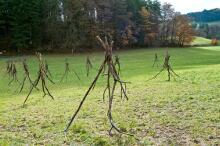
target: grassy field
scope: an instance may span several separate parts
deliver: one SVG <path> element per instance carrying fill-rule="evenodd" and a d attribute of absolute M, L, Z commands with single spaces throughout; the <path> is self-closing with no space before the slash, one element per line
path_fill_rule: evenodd
<path fill-rule="evenodd" d="M 220 26 L 220 21 L 216 21 L 212 22 L 207 23 L 212 26 Z"/>
<path fill-rule="evenodd" d="M 204 45 L 211 45 L 211 41 L 213 40 L 201 37 L 196 37 L 194 41 L 192 43 L 193 46 L 197 45 L 201 45 L 199 46 Z"/>
<path fill-rule="evenodd" d="M 131 82 L 128 86 L 128 91 L 129 101 L 121 100 L 119 94 L 116 94 L 113 107 L 113 114 L 114 118 L 121 130 L 134 135 L 136 137 L 117 134 L 111 137 L 107 134 L 110 127 L 107 117 L 108 102 L 102 100 L 102 94 L 106 84 L 104 75 L 102 76 L 93 92 L 88 98 L 78 116 L 74 124 L 70 129 L 66 136 L 63 132 L 64 129 L 87 89 L 96 74 L 96 70 L 92 71 L 89 77 L 86 77 L 85 63 L 87 55 L 89 55 L 95 68 L 98 68 L 103 59 L 103 53 L 82 54 L 74 56 L 60 55 L 52 55 L 44 56 L 47 60 L 56 85 L 49 84 L 49 88 L 55 97 L 54 101 L 47 97 L 42 97 L 43 93 L 36 91 L 31 95 L 25 107 L 21 107 L 29 89 L 29 85 L 25 85 L 25 89 L 22 93 L 18 94 L 19 86 L 16 82 L 8 87 L 9 78 L 5 73 L 5 62 L 10 58 L 0 58 L 0 145 L 5 146 L 10 145 L 14 146 L 19 145 L 98 145 L 116 145 L 120 146 L 137 145 L 177 145 L 204 146 L 208 145 L 217 146 L 220 144 L 220 47 L 205 47 L 201 48 L 176 48 L 170 49 L 171 59 L 171 63 L 176 73 L 181 77 L 167 83 L 167 76 L 166 72 L 162 73 L 157 79 L 147 82 L 147 80 L 155 75 L 161 68 L 152 68 L 155 52 L 159 53 L 160 65 L 163 62 L 164 50 L 144 49 L 138 49 L 134 50 L 117 52 L 121 59 L 122 73 L 122 79 Z M 64 65 L 65 58 L 69 59 L 71 69 L 75 69 L 81 78 L 80 82 L 72 73 L 67 81 L 60 83 L 60 79 L 64 71 Z M 36 58 L 32 56 L 25 56 L 31 69 L 32 79 L 36 78 L 36 74 L 38 66 Z M 22 69 L 21 62 L 24 56 L 11 58 L 17 61 L 19 79 L 22 80 Z"/>

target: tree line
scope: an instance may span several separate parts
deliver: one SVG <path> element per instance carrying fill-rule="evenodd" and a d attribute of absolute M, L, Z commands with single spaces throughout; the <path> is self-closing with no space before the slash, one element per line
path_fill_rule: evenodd
<path fill-rule="evenodd" d="M 220 8 L 215 8 L 217 9 L 205 10 L 201 12 L 188 13 L 187 15 L 194 21 L 199 22 L 207 22 L 220 21 Z"/>
<path fill-rule="evenodd" d="M 188 17 L 175 11 L 171 4 L 167 3 L 162 4 L 157 0 L 75 0 L 0 0 L 0 49 L 5 49 L 21 51 L 29 51 L 38 49 L 55 50 L 77 49 L 84 48 L 96 48 L 95 36 L 100 35 L 109 35 L 115 42 L 115 46 L 120 48 L 125 47 L 134 47 L 141 46 L 145 47 L 166 46 L 182 46 L 190 44 L 194 37 L 194 32 Z"/>
<path fill-rule="evenodd" d="M 217 9 L 205 10 L 201 12 L 196 12 L 187 14 L 187 15 L 193 22 L 192 21 L 192 26 L 195 31 L 197 36 L 199 36 L 211 39 L 220 39 L 220 9 L 216 8 Z"/>
<path fill-rule="evenodd" d="M 219 41 L 220 37 L 220 23 L 218 22 L 211 24 L 213 23 L 199 22 L 201 23 L 195 22 L 193 22 L 192 25 L 193 29 L 194 29 L 197 36 L 206 37 L 204 38 L 213 39 L 218 39 Z"/>

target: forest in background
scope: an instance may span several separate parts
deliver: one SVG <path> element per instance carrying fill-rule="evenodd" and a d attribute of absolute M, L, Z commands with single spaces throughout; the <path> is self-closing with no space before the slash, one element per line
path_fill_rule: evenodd
<path fill-rule="evenodd" d="M 90 49 L 98 47 L 95 40 L 95 35 L 106 35 L 111 36 L 118 48 L 129 47 L 183 46 L 190 44 L 194 38 L 194 32 L 188 17 L 175 11 L 171 4 L 167 3 L 162 4 L 157 0 L 88 0 L 7 0 L 0 0 L 0 50 L 17 51 L 31 51 L 39 49 L 50 50 L 77 50 L 87 48 L 85 49 Z"/>
<path fill-rule="evenodd" d="M 220 21 L 220 8 L 215 8 L 217 9 L 205 10 L 201 12 L 196 12 L 186 14 L 191 18 L 192 18 L 193 21 L 198 22 L 207 22 Z"/>
<path fill-rule="evenodd" d="M 211 39 L 220 39 L 220 10 L 219 8 L 215 8 L 217 9 L 205 10 L 201 12 L 188 13 L 187 16 L 192 20 L 192 24 L 193 28 L 195 31 L 197 36 L 199 36 Z"/>

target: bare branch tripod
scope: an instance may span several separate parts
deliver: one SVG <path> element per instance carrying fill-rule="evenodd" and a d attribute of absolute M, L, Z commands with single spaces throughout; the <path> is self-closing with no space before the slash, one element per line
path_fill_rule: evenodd
<path fill-rule="evenodd" d="M 168 81 L 172 80 L 171 79 L 171 75 L 175 80 L 175 76 L 179 77 L 179 75 L 175 73 L 170 64 L 170 56 L 168 51 L 167 49 L 166 54 L 164 60 L 163 68 L 158 72 L 160 73 L 158 73 L 152 78 L 147 81 L 149 81 L 157 78 L 157 76 L 158 76 L 165 70 L 167 70 L 168 74 Z"/>
<path fill-rule="evenodd" d="M 108 112 L 107 114 L 111 127 L 109 131 L 109 134 L 112 135 L 112 131 L 113 129 L 120 133 L 122 133 L 122 132 L 116 125 L 113 119 L 112 114 L 112 107 L 115 91 L 117 83 L 120 85 L 121 91 L 125 98 L 126 99 L 128 100 L 128 96 L 127 95 L 125 85 L 127 83 L 121 80 L 119 75 L 117 72 L 115 65 L 113 61 L 112 54 L 113 41 L 109 42 L 108 41 L 107 37 L 106 36 L 104 42 L 98 35 L 97 38 L 100 43 L 105 50 L 105 58 L 99 69 L 97 74 L 94 80 L 85 94 L 79 106 L 75 112 L 74 113 L 65 130 L 65 132 L 67 132 L 73 122 L 83 105 L 86 99 L 91 91 L 95 86 L 97 81 L 102 73 L 106 64 L 107 68 L 107 85 L 103 95 L 104 97 L 107 90 L 109 101 Z M 110 81 L 111 83 L 111 78 L 113 78 L 113 84 L 111 88 Z"/>
<path fill-rule="evenodd" d="M 42 86 L 42 90 L 44 94 L 43 97 L 47 96 L 46 95 L 50 96 L 54 101 L 54 97 L 51 94 L 46 84 L 46 80 L 48 80 L 53 84 L 55 84 L 52 80 L 47 73 L 48 73 L 46 69 L 45 63 L 44 62 L 42 58 L 42 55 L 40 53 L 36 53 L 36 55 L 38 59 L 39 63 L 39 67 L 38 76 L 31 88 L 28 95 L 27 96 L 23 104 L 24 106 L 25 104 L 26 103 L 34 88 L 36 88 L 40 81 L 41 81 Z"/>

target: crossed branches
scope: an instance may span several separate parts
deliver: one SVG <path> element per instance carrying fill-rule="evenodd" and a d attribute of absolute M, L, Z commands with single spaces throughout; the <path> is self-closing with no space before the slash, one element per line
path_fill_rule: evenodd
<path fill-rule="evenodd" d="M 123 82 L 120 78 L 119 74 L 117 72 L 115 65 L 113 61 L 112 54 L 113 41 L 112 41 L 109 43 L 106 36 L 104 42 L 98 35 L 97 38 L 100 43 L 105 50 L 105 58 L 99 69 L 97 74 L 95 78 L 87 91 L 84 96 L 79 106 L 73 115 L 65 130 L 65 132 L 67 132 L 73 122 L 83 105 L 85 101 L 89 94 L 95 86 L 97 81 L 102 73 L 105 65 L 107 68 L 107 85 L 105 90 L 103 94 L 103 98 L 105 95 L 105 93 L 107 93 L 109 100 L 108 112 L 107 114 L 111 127 L 109 131 L 109 134 L 112 135 L 112 131 L 113 129 L 120 133 L 122 133 L 122 132 L 116 125 L 113 119 L 112 114 L 112 107 L 116 85 L 119 84 L 121 88 L 122 95 L 124 95 L 124 98 L 128 100 L 128 97 L 126 91 L 126 87 L 125 89 L 126 82 Z M 113 84 L 111 88 L 111 85 L 111 79 L 113 79 Z"/>
<path fill-rule="evenodd" d="M 156 64 L 158 68 L 158 61 L 159 61 L 157 53 L 155 53 L 155 55 L 154 62 L 152 67 L 155 67 Z"/>
<path fill-rule="evenodd" d="M 119 76 L 121 71 L 120 59 L 117 54 L 116 56 L 115 54 L 115 61 L 114 65 L 117 66 L 118 69 L 117 72 Z"/>
<path fill-rule="evenodd" d="M 67 59 L 65 61 L 65 70 L 60 82 L 61 82 L 65 79 L 63 78 L 66 78 L 66 81 L 70 72 L 69 63 Z M 74 69 L 73 71 L 76 76 L 77 76 L 78 80 L 80 80 L 80 78 L 76 72 L 75 71 Z"/>
<path fill-rule="evenodd" d="M 12 62 L 10 61 L 5 62 L 7 63 L 6 72 L 9 76 L 12 74 L 10 74 L 12 71 Z"/>
<path fill-rule="evenodd" d="M 175 76 L 179 77 L 179 75 L 175 73 L 170 64 L 170 56 L 168 51 L 167 49 L 164 61 L 163 67 L 160 71 L 159 73 L 158 73 L 152 78 L 147 81 L 149 81 L 157 78 L 157 76 L 158 76 L 165 70 L 167 70 L 168 74 L 168 81 L 170 81 L 171 77 L 172 76 L 175 80 Z"/>
<path fill-rule="evenodd" d="M 61 79 L 61 83 L 66 76 L 66 80 L 67 80 L 69 72 L 70 72 L 68 60 L 66 58 L 65 63 L 65 71 Z"/>
<path fill-rule="evenodd" d="M 21 88 L 19 92 L 21 93 L 25 84 L 25 83 L 28 78 L 29 83 L 36 89 L 39 90 L 34 84 L 31 79 L 30 76 L 29 70 L 28 66 L 26 62 L 26 59 L 23 60 L 23 65 L 24 73 L 25 75 L 23 80 L 21 84 Z"/>
<path fill-rule="evenodd" d="M 79 81 L 80 80 L 81 80 L 79 76 L 73 68 L 73 73 L 75 74 Z"/>
<path fill-rule="evenodd" d="M 55 84 L 52 80 L 47 73 L 48 73 L 46 69 L 45 63 L 44 62 L 42 58 L 42 55 L 40 53 L 36 53 L 37 59 L 38 57 L 39 65 L 39 69 L 37 78 L 34 82 L 34 83 L 31 88 L 28 95 L 27 96 L 23 104 L 24 106 L 25 104 L 28 99 L 34 88 L 36 88 L 40 81 L 41 81 L 42 85 L 42 90 L 44 94 L 43 97 L 47 96 L 46 95 L 50 96 L 54 101 L 54 97 L 51 94 L 48 88 L 47 89 L 46 80 L 48 80 L 52 83 Z"/>
<path fill-rule="evenodd" d="M 47 74 L 51 77 L 52 77 L 52 75 L 49 69 L 49 66 L 46 60 L 45 61 L 45 70 Z"/>
<path fill-rule="evenodd" d="M 12 77 L 11 81 L 7 84 L 9 85 L 13 84 L 11 83 L 14 82 L 14 81 L 19 83 L 20 85 L 20 83 L 17 77 L 17 73 L 16 64 L 12 61 L 10 62 L 8 62 L 7 65 L 7 73 L 10 74 L 8 75 Z"/>
<path fill-rule="evenodd" d="M 90 71 L 93 67 L 93 66 L 89 57 L 90 56 L 87 56 L 86 65 L 87 77 L 89 76 Z"/>

